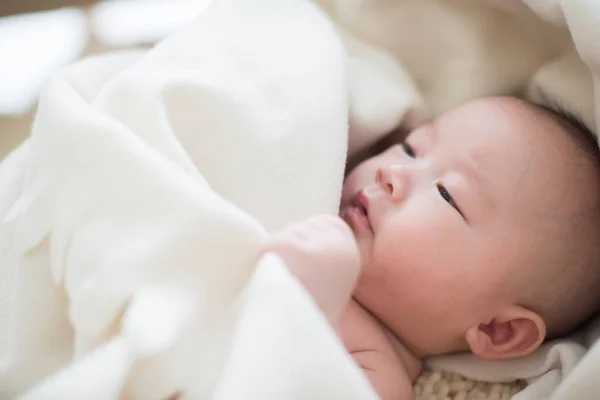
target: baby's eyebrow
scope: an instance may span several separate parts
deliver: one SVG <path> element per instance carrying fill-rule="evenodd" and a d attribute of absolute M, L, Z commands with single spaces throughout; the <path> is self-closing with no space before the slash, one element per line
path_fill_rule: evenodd
<path fill-rule="evenodd" d="M 478 162 L 471 156 L 468 157 L 462 158 L 457 162 L 456 169 L 462 173 L 474 186 L 487 207 L 493 209 L 495 205 L 491 190 L 491 178 L 483 172 Z"/>

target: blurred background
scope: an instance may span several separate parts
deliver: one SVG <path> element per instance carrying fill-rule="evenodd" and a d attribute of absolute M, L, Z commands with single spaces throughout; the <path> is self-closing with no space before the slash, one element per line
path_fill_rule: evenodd
<path fill-rule="evenodd" d="M 86 56 L 113 50 L 151 46 L 173 31 L 186 24 L 205 8 L 211 0 L 0 0 L 0 161 L 29 135 L 40 90 L 52 72 Z"/>

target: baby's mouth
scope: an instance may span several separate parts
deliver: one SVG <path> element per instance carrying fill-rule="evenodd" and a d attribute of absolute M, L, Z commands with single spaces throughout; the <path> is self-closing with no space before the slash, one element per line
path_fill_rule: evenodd
<path fill-rule="evenodd" d="M 369 201 L 368 197 L 363 189 L 356 194 L 353 198 L 351 204 L 348 208 L 346 213 L 351 221 L 355 226 L 363 229 L 367 229 L 372 232 L 372 228 L 369 217 L 368 212 L 369 205 Z"/>

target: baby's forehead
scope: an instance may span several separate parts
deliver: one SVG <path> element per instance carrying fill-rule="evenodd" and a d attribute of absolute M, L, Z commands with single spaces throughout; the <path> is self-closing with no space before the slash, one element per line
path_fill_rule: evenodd
<path fill-rule="evenodd" d="M 572 157 L 581 150 L 580 138 L 584 137 L 588 141 L 584 144 L 597 150 L 595 137 L 584 124 L 574 116 L 563 111 L 535 105 L 517 98 L 507 97 L 488 97 L 470 101 L 458 106 L 435 119 L 428 128 L 415 130 L 410 136 L 438 136 L 446 140 L 459 142 L 466 146 L 482 144 L 487 144 L 503 147 L 503 143 L 510 143 L 520 147 L 531 147 L 531 151 L 537 153 L 552 153 L 554 157 L 561 156 Z"/>
<path fill-rule="evenodd" d="M 533 144 L 535 140 L 529 136 L 544 129 L 542 125 L 546 123 L 540 115 L 538 110 L 519 100 L 507 98 L 484 98 L 467 102 L 454 108 L 411 132 L 407 137 L 409 144 L 426 149 L 456 150 L 460 149 L 474 151 L 494 152 L 496 150 L 504 155 L 508 152 L 521 152 Z"/>
<path fill-rule="evenodd" d="M 441 115 L 433 121 L 433 125 L 449 126 L 450 130 L 454 127 L 470 127 L 479 130 L 478 134 L 485 138 L 490 138 L 485 132 L 498 131 L 504 131 L 507 135 L 517 131 L 537 131 L 545 125 L 551 124 L 556 125 L 559 121 L 541 108 L 517 98 L 505 97 L 487 97 L 466 102 Z M 446 132 L 445 133 L 461 138 L 460 132 Z"/>

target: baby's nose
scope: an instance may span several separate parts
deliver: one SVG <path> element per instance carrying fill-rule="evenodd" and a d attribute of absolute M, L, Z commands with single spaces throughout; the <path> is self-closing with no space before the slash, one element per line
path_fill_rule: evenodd
<path fill-rule="evenodd" d="M 409 188 L 410 182 L 410 177 L 409 172 L 405 166 L 399 165 L 393 165 L 391 166 L 381 167 L 376 172 L 376 181 L 391 198 L 395 202 L 403 200 Z"/>

